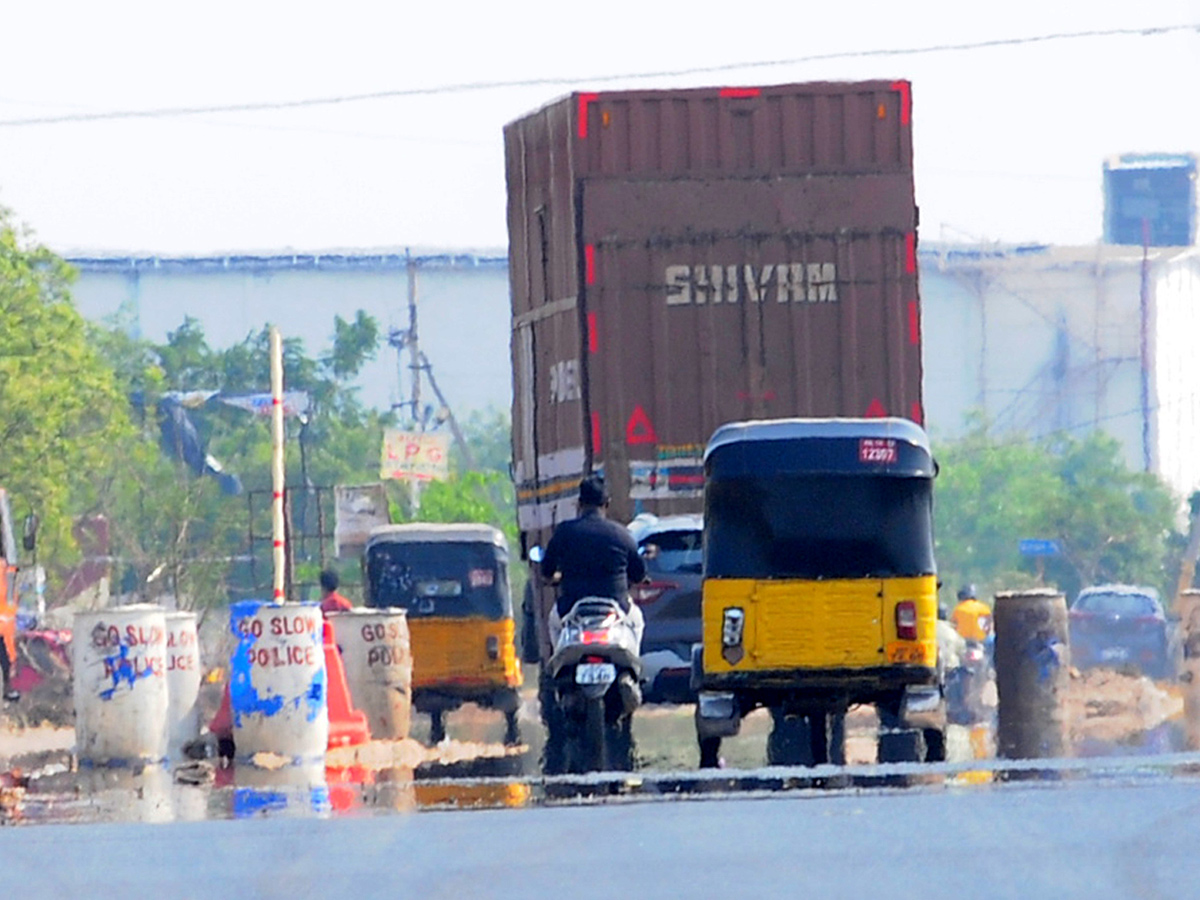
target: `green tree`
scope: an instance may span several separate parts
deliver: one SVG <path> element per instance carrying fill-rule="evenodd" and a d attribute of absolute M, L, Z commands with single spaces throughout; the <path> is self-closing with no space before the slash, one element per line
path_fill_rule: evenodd
<path fill-rule="evenodd" d="M 1083 439 L 1064 437 L 1038 442 L 1011 436 L 993 438 L 982 420 L 975 420 L 965 437 L 936 448 L 940 469 L 935 498 L 938 566 L 951 594 L 960 583 L 973 582 L 990 591 L 1028 587 L 1043 579 L 1072 595 L 1085 585 L 1118 580 L 1166 588 L 1165 564 L 1175 505 L 1168 489 L 1155 476 L 1129 471 L 1120 458 L 1119 445 L 1110 437 L 1098 431 Z M 1020 556 L 1019 541 L 1028 538 L 1055 540 L 1062 553 L 1039 561 Z"/>
<path fill-rule="evenodd" d="M 0 385 L 0 482 L 10 491 L 18 511 L 24 506 L 36 512 L 42 521 L 39 555 L 46 563 L 68 563 L 75 553 L 71 529 L 73 514 L 95 506 L 98 484 L 109 474 L 132 436 L 127 402 L 111 370 L 89 340 L 89 328 L 73 306 L 68 290 L 73 270 L 14 223 L 11 211 L 0 209 Z"/>
<path fill-rule="evenodd" d="M 212 478 L 198 478 L 181 461 L 160 451 L 157 405 L 165 392 L 218 391 L 227 394 L 258 393 L 270 389 L 268 335 L 266 328 L 223 350 L 211 349 L 198 322 L 188 318 L 160 344 L 132 339 L 119 316 L 97 340 L 129 394 L 140 398 L 142 444 L 124 458 L 107 496 L 120 557 L 126 562 L 127 589 L 154 593 L 151 576 L 169 580 L 177 594 L 200 607 L 223 602 L 232 593 L 246 592 L 270 576 L 251 577 L 245 563 L 251 524 L 248 498 L 227 496 Z M 379 447 L 387 417 L 362 408 L 346 382 L 378 346 L 378 326 L 361 312 L 350 322 L 335 318 L 333 346 L 323 357 L 311 357 L 298 339 L 284 340 L 284 378 L 287 391 L 306 391 L 312 400 L 306 417 L 287 419 L 285 450 L 294 526 L 303 531 L 306 517 L 317 518 L 309 486 L 360 482 L 377 479 Z M 208 402 L 189 414 L 208 452 L 251 491 L 270 492 L 270 420 L 219 402 Z M 269 536 L 269 495 L 255 506 L 255 532 Z M 266 545 L 260 547 L 264 572 L 268 572 Z M 320 545 L 304 544 L 319 559 Z M 297 567 L 307 572 L 305 560 L 299 558 Z"/>

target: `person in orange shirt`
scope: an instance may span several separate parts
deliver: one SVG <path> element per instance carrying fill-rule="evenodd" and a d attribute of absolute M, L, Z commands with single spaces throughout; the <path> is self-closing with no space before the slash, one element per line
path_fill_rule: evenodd
<path fill-rule="evenodd" d="M 322 591 L 322 598 L 320 602 L 320 607 L 323 615 L 336 612 L 348 611 L 353 608 L 351 601 L 338 592 L 340 581 L 336 572 L 330 569 L 325 569 L 320 573 L 319 580 Z"/>
<path fill-rule="evenodd" d="M 951 615 L 951 620 L 955 628 L 964 639 L 989 645 L 993 627 L 991 607 L 977 599 L 975 585 L 966 585 L 957 592 L 958 602 Z"/>

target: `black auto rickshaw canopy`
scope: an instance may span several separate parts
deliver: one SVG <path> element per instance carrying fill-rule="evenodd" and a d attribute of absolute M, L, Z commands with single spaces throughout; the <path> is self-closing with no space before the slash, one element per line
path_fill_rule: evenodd
<path fill-rule="evenodd" d="M 411 617 L 482 617 L 490 619 L 512 618 L 512 603 L 508 580 L 509 553 L 506 539 L 499 529 L 483 524 L 414 523 L 373 528 L 365 548 L 364 562 L 367 606 L 376 608 L 397 607 L 405 609 Z"/>
<path fill-rule="evenodd" d="M 786 419 L 733 423 L 716 430 L 705 451 L 705 576 L 719 578 L 790 579 L 834 579 L 905 577 L 934 574 L 932 504 L 936 468 L 925 432 L 913 422 L 897 418 L 868 419 Z"/>

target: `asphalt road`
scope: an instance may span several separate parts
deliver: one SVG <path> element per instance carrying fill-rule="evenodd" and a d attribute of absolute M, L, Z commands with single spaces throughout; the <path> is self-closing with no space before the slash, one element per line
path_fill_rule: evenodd
<path fill-rule="evenodd" d="M 848 898 L 1147 898 L 1200 896 L 1200 853 L 1196 853 L 1200 803 L 1200 757 L 1172 769 L 1128 767 L 1009 783 L 931 785 L 899 789 L 800 790 L 772 795 L 718 795 L 703 799 L 625 801 L 504 810 L 431 812 L 326 818 L 259 818 L 165 824 L 47 825 L 3 829 L 0 853 L 9 893 L 22 898 L 124 896 L 187 898 L 249 897 L 314 898 L 639 898 L 795 897 Z"/>

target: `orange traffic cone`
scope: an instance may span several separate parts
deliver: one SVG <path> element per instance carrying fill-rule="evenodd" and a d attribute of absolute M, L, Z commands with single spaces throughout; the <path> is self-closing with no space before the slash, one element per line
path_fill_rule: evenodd
<path fill-rule="evenodd" d="M 327 675 L 327 697 L 329 724 L 328 748 L 366 743 L 370 738 L 366 714 L 354 708 L 351 698 L 339 649 L 334 641 L 332 625 L 327 620 L 323 624 L 323 635 Z"/>

